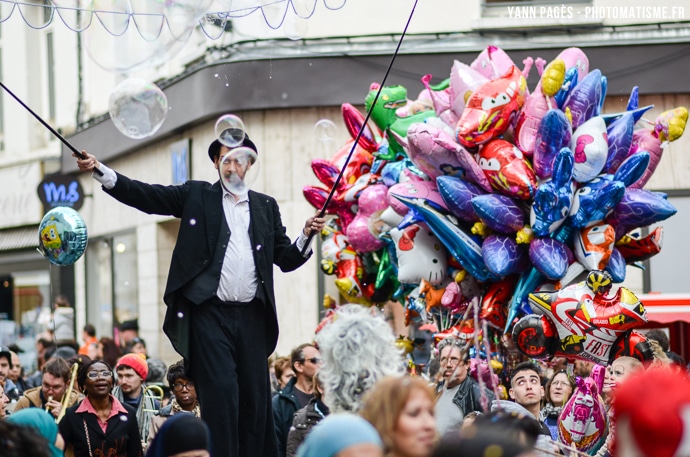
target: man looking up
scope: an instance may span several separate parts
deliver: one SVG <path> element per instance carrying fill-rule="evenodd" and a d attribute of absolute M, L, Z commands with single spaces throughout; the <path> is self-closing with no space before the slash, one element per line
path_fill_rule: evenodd
<path fill-rule="evenodd" d="M 286 234 L 276 199 L 249 189 L 243 180 L 258 158 L 258 149 L 250 137 L 242 132 L 241 144 L 230 147 L 215 140 L 208 148 L 208 154 L 220 179 L 214 183 L 190 180 L 180 185 L 153 185 L 130 179 L 99 163 L 94 156 L 84 152 L 84 159 L 76 159 L 81 171 L 99 170 L 104 176 L 93 175 L 103 186 L 104 191 L 123 203 L 148 213 L 175 216 L 182 220 L 173 253 L 164 298 L 167 308 L 163 329 L 175 348 L 182 356 L 198 391 L 202 417 L 209 426 L 214 455 L 225 457 L 275 457 L 277 452 L 271 401 L 267 359 L 275 348 L 278 336 L 278 325 L 274 293 L 273 264 L 283 271 L 294 271 L 306 262 L 312 251 L 302 254 L 309 236 L 322 230 L 325 219 L 309 217 L 294 244 Z"/>

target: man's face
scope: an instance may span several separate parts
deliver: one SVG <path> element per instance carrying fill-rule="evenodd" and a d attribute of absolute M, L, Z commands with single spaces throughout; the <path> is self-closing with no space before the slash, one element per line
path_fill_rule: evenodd
<path fill-rule="evenodd" d="M 8 357 L 4 355 L 0 358 L 0 382 L 4 382 L 7 378 L 9 374 L 10 368 L 10 361 Z"/>
<path fill-rule="evenodd" d="M 117 368 L 118 382 L 122 392 L 127 395 L 137 397 L 139 396 L 143 380 L 132 368 L 122 366 Z"/>
<path fill-rule="evenodd" d="M 444 381 L 446 382 L 446 387 L 451 388 L 456 386 L 461 383 L 466 379 L 468 372 L 468 364 L 462 360 L 462 356 L 460 348 L 454 345 L 450 345 L 443 348 L 440 355 L 440 367 Z"/>
<path fill-rule="evenodd" d="M 120 333 L 120 337 L 121 341 L 123 344 L 123 346 L 138 337 L 138 332 L 135 330 L 122 330 Z"/>
<path fill-rule="evenodd" d="M 541 383 L 540 375 L 532 370 L 523 370 L 518 373 L 513 380 L 511 386 L 509 393 L 511 398 L 517 403 L 525 407 L 533 406 L 540 403 L 544 393 L 544 389 Z"/>
<path fill-rule="evenodd" d="M 297 374 L 298 378 L 311 380 L 322 362 L 319 350 L 314 347 L 308 346 L 303 349 L 304 361 L 295 363 L 295 367 L 297 370 Z"/>
<path fill-rule="evenodd" d="M 20 378 L 22 368 L 20 360 L 16 353 L 12 352 L 11 355 L 12 362 L 12 366 L 9 372 L 9 377 L 12 381 L 16 381 Z"/>
<path fill-rule="evenodd" d="M 56 377 L 49 373 L 44 373 L 42 379 L 42 389 L 44 397 L 47 399 L 50 397 L 55 400 L 60 401 L 65 393 L 66 388 L 66 384 L 64 380 L 60 377 Z"/>
<path fill-rule="evenodd" d="M 219 155 L 215 162 L 216 168 L 219 169 L 222 177 L 229 180 L 232 175 L 236 175 L 240 181 L 244 180 L 247 171 L 251 168 L 252 164 L 247 153 L 245 151 L 249 148 L 235 148 L 231 151 L 227 146 L 221 146 Z"/>

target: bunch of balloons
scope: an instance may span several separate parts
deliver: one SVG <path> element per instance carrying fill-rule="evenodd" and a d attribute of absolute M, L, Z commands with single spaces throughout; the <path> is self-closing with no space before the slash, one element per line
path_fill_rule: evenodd
<path fill-rule="evenodd" d="M 642 189 L 656 168 L 666 145 L 682 136 L 689 112 L 683 106 L 664 112 L 651 122 L 642 117 L 652 106 L 639 107 L 637 88 L 632 90 L 626 111 L 608 114 L 602 112 L 607 86 L 606 78 L 599 69 L 590 70 L 586 54 L 579 48 L 566 48 L 552 61 L 526 59 L 521 71 L 499 47 L 489 46 L 469 65 L 455 60 L 449 78 L 437 85 L 430 85 L 431 74 L 421 78 L 425 88 L 413 102 L 403 86 L 382 87 L 373 83 L 364 103 L 374 125 L 364 125 L 364 115 L 348 103 L 341 106 L 345 124 L 352 137 L 330 160 L 314 160 L 311 167 L 323 185 L 304 188 L 306 200 L 321 209 L 337 180 L 337 186 L 326 212 L 336 216 L 323 234 L 323 270 L 334 275 L 341 294 L 350 302 L 371 305 L 394 299 L 404 304 L 407 321 L 434 322 L 441 337 L 451 334 L 469 339 L 478 336 L 484 322 L 495 332 L 510 333 L 520 316 L 532 316 L 531 326 L 523 323 L 521 338 L 514 341 L 523 353 L 536 355 L 520 345 L 534 329 L 548 327 L 550 347 L 541 356 L 554 355 L 562 345 L 570 357 L 606 362 L 612 354 L 613 343 L 586 351 L 584 345 L 601 333 L 620 334 L 647 321 L 642 304 L 633 326 L 617 310 L 637 301 L 624 293 L 628 301 L 621 305 L 621 295 L 579 291 L 574 306 L 585 321 L 580 326 L 553 322 L 553 316 L 528 298 L 532 292 L 564 290 L 594 271 L 605 271 L 613 284 L 625 280 L 626 266 L 650 258 L 661 250 L 661 227 L 642 238 L 637 230 L 667 219 L 677 211 L 662 193 Z M 530 91 L 526 78 L 534 65 L 539 73 L 539 83 Z M 596 296 L 598 300 L 593 308 L 587 300 Z M 361 128 L 359 144 L 352 146 Z M 473 306 L 479 318 L 470 318 Z M 587 335 L 576 333 L 587 326 Z"/>

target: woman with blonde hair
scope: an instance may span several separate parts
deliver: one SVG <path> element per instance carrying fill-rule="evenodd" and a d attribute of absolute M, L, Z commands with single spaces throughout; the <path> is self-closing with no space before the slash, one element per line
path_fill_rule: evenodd
<path fill-rule="evenodd" d="M 388 377 L 381 380 L 364 398 L 364 402 L 360 415 L 370 422 L 378 432 L 384 444 L 385 453 L 386 457 L 430 457 L 437 440 L 436 427 L 434 413 L 434 390 L 421 378 L 403 377 Z"/>

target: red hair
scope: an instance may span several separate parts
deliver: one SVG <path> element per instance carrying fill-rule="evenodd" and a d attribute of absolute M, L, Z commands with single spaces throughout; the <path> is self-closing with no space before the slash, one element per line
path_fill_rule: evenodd
<path fill-rule="evenodd" d="M 635 443 L 645 457 L 673 457 L 681 444 L 685 429 L 687 435 L 690 424 L 684 421 L 682 411 L 690 408 L 690 378 L 680 370 L 673 367 L 653 367 L 648 370 L 633 374 L 617 388 L 613 402 L 615 422 L 620 425 L 620 419 L 628 419 L 631 434 L 635 437 Z M 614 449 L 619 448 L 618 441 L 620 434 L 616 433 Z"/>

